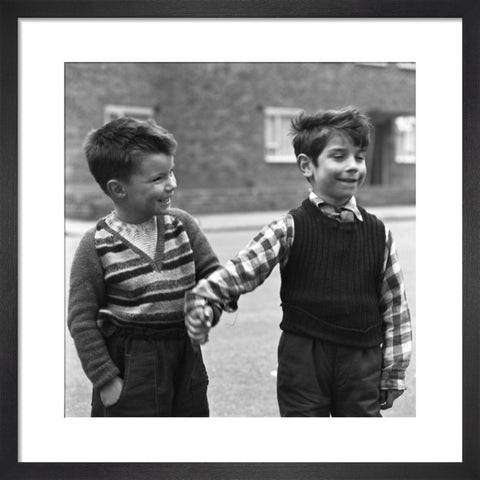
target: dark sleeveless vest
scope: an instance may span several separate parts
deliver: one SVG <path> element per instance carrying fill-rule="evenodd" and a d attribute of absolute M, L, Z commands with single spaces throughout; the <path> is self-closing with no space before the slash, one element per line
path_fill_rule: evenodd
<path fill-rule="evenodd" d="M 384 259 L 385 239 L 385 228 L 382 222 L 359 206 L 364 222 L 340 223 L 324 214 L 306 198 L 300 207 L 290 212 L 294 220 L 294 240 L 287 264 L 281 271 L 281 296 L 283 316 L 280 326 L 282 330 L 329 341 L 334 343 L 362 347 L 371 347 L 380 344 L 383 338 L 382 321 L 379 309 L 379 288 Z"/>

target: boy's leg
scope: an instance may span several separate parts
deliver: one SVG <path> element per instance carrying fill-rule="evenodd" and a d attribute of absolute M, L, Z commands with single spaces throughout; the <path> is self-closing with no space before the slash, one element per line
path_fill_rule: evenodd
<path fill-rule="evenodd" d="M 121 336 L 116 332 L 112 333 L 110 333 L 105 339 L 106 344 L 111 358 L 120 371 L 119 376 L 123 381 L 125 378 L 125 337 Z M 109 416 L 107 413 L 107 409 L 102 402 L 99 389 L 94 388 L 92 393 L 91 412 L 91 417 L 104 417 Z"/>
<path fill-rule="evenodd" d="M 202 355 L 200 348 L 193 349 L 189 338 L 185 338 L 183 345 L 183 360 L 180 366 L 178 379 L 175 386 L 175 395 L 173 401 L 173 416 L 178 417 L 209 417 L 209 408 L 207 396 L 208 378 Z"/>
<path fill-rule="evenodd" d="M 287 332 L 282 332 L 278 348 L 277 395 L 281 416 L 295 416 L 323 417 L 330 416 L 332 365 L 332 348 L 328 343 Z"/>
<path fill-rule="evenodd" d="M 99 396 L 99 392 L 95 391 L 92 406 L 92 416 L 123 417 L 140 417 L 171 416 L 171 400 L 168 396 L 173 389 L 164 388 L 163 403 L 159 406 L 159 370 L 158 366 L 159 360 L 154 342 L 145 335 L 127 334 L 120 329 L 106 340 L 112 359 L 120 370 L 120 376 L 123 380 L 123 388 L 119 400 L 113 405 L 109 407 L 104 407 Z M 171 382 L 167 375 L 163 377 L 163 384 Z"/>
<path fill-rule="evenodd" d="M 209 416 L 208 402 L 206 394 L 208 379 L 200 352 L 194 352 L 187 336 L 173 337 L 164 337 L 146 330 L 138 331 L 132 335 L 126 335 L 119 328 L 116 333 L 106 339 L 111 357 L 120 370 L 120 376 L 124 381 L 122 393 L 117 403 L 110 407 L 104 407 L 98 391 L 94 389 L 91 416 L 138 417 Z"/>
<path fill-rule="evenodd" d="M 382 358 L 381 347 L 365 348 L 338 346 L 333 395 L 332 415 L 340 417 L 381 417 L 379 401 L 379 388 L 381 372 Z"/>
<path fill-rule="evenodd" d="M 92 395 L 91 408 L 91 417 L 104 417 L 105 415 L 105 408 L 102 402 L 100 397 L 99 392 L 97 389 L 93 389 Z"/>

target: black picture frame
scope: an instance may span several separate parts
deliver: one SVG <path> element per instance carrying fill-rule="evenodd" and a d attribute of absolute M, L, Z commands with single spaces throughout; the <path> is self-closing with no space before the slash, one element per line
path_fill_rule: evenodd
<path fill-rule="evenodd" d="M 480 393 L 479 356 L 480 266 L 479 254 L 480 224 L 480 160 L 477 155 L 480 150 L 480 2 L 476 0 L 351 0 L 345 1 L 299 0 L 295 2 L 267 0 L 260 2 L 253 0 L 178 0 L 174 2 L 167 0 L 0 0 L 0 291 L 0 469 L 0 479 L 150 479 L 320 479 L 480 479 Z M 18 332 L 18 241 L 18 131 L 18 52 L 17 19 L 22 18 L 77 18 L 137 17 L 182 18 L 210 17 L 265 18 L 297 17 L 348 18 L 462 18 L 463 24 L 463 322 L 463 461 L 458 463 L 21 463 L 17 462 L 18 440 L 17 350 Z M 448 168 L 448 159 L 432 159 L 432 168 Z M 440 121 L 439 128 L 448 127 L 448 112 Z M 432 403 L 443 391 L 440 385 L 438 391 L 432 393 Z M 448 359 L 439 359 L 439 365 Z"/>

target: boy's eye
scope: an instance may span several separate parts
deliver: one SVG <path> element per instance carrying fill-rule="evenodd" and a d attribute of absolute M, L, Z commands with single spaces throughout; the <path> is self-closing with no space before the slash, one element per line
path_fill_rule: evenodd
<path fill-rule="evenodd" d="M 154 182 L 163 181 L 165 180 L 167 176 L 170 177 L 174 175 L 174 171 L 172 169 L 168 174 L 164 175 L 160 175 L 160 176 L 154 178 L 153 180 Z"/>

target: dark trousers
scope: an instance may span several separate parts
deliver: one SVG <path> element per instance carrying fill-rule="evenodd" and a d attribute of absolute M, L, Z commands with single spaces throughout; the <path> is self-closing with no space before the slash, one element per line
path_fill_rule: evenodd
<path fill-rule="evenodd" d="M 93 390 L 91 417 L 209 417 L 209 408 L 207 398 L 208 379 L 200 349 L 193 349 L 187 335 L 172 337 L 159 336 L 142 330 L 116 328 L 118 330 L 106 339 L 108 348 L 113 361 L 120 368 L 120 376 L 124 382 L 119 401 L 110 407 L 104 407 L 97 389 Z"/>
<path fill-rule="evenodd" d="M 350 417 L 381 417 L 379 401 L 379 386 L 381 373 L 382 357 L 381 347 L 361 348 L 337 345 L 325 341 L 283 332 L 281 336 L 278 348 L 277 395 L 281 416 Z"/>

